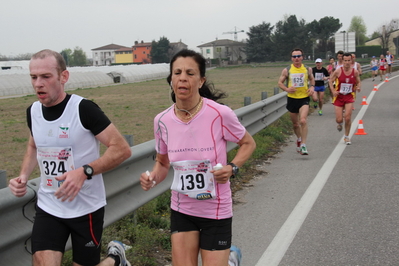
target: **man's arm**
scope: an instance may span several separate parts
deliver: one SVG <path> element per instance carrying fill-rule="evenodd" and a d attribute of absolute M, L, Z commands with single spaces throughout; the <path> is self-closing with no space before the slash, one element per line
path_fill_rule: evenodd
<path fill-rule="evenodd" d="M 25 195 L 27 191 L 26 186 L 28 180 L 30 175 L 34 169 L 37 165 L 36 146 L 33 138 L 31 134 L 30 136 L 27 147 L 26 153 L 25 153 L 19 176 L 10 180 L 9 185 L 9 187 L 14 195 L 18 197 L 21 197 Z"/>
<path fill-rule="evenodd" d="M 285 84 L 284 84 L 288 76 L 287 75 L 287 71 L 285 67 L 282 71 L 282 72 L 279 78 L 278 83 L 279 88 L 280 88 L 284 91 L 286 91 L 287 88 Z"/>
<path fill-rule="evenodd" d="M 131 156 L 131 150 L 127 142 L 114 125 L 111 123 L 108 127 L 96 136 L 99 141 L 107 147 L 106 151 L 104 153 L 101 157 L 89 164 L 94 168 L 94 174 L 98 174 L 103 173 L 110 170 L 114 168 Z"/>
<path fill-rule="evenodd" d="M 94 170 L 93 176 L 94 175 L 106 172 L 114 168 L 131 156 L 131 150 L 128 144 L 124 138 L 112 123 L 109 126 L 96 136 L 99 141 L 107 147 L 107 149 L 101 157 L 92 162 L 88 163 Z M 65 180 L 62 186 L 56 191 L 55 196 L 63 201 L 67 200 L 72 201 L 78 193 L 87 177 L 84 173 L 82 166 L 80 168 L 67 172 L 55 179 L 60 180 Z"/>
<path fill-rule="evenodd" d="M 309 66 L 308 71 L 309 87 L 307 93 L 308 91 L 308 95 L 313 95 L 314 91 L 315 83 L 315 79 L 314 77 L 312 67 L 311 69 Z"/>
<path fill-rule="evenodd" d="M 329 82 L 329 86 L 331 93 L 332 96 L 336 97 L 338 94 L 337 90 L 334 88 L 334 84 L 333 83 L 338 77 L 340 73 L 341 68 L 337 69 L 336 69 L 330 77 Z"/>
<path fill-rule="evenodd" d="M 288 88 L 285 84 L 285 82 L 288 78 L 288 72 L 286 68 L 284 68 L 279 78 L 278 83 L 279 88 L 280 88 L 288 93 L 294 93 L 296 91 L 295 87 L 290 87 Z"/>
<path fill-rule="evenodd" d="M 355 69 L 355 71 L 354 75 L 355 73 L 356 83 L 356 88 L 357 92 L 360 92 L 361 90 L 361 81 L 359 71 L 358 73 Z"/>

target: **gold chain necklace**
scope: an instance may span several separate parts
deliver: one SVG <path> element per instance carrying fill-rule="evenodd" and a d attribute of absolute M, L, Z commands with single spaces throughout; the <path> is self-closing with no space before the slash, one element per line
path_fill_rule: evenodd
<path fill-rule="evenodd" d="M 183 109 L 179 109 L 175 103 L 175 107 L 176 111 L 185 112 L 186 113 L 190 115 L 188 117 L 184 116 L 180 117 L 185 120 L 189 120 L 195 115 L 199 112 L 201 106 L 202 106 L 203 99 L 204 98 L 200 97 L 200 101 L 197 104 L 197 105 L 192 108 L 188 110 Z M 189 112 L 194 109 L 195 107 L 196 109 L 193 113 Z M 175 112 L 177 113 L 179 112 Z"/>

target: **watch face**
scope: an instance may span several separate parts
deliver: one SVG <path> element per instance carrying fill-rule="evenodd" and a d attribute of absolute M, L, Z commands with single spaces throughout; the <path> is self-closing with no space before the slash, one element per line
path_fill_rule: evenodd
<path fill-rule="evenodd" d="M 90 166 L 86 166 L 85 169 L 85 173 L 88 175 L 92 175 L 93 174 L 93 170 Z"/>
<path fill-rule="evenodd" d="M 236 174 L 238 173 L 238 167 L 234 166 L 236 167 L 233 167 L 233 173 Z"/>

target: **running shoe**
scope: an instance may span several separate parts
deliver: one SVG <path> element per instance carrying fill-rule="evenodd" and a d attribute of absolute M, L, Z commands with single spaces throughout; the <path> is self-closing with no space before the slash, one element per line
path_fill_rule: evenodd
<path fill-rule="evenodd" d="M 344 143 L 347 145 L 351 145 L 351 142 L 349 138 L 348 137 L 344 137 Z"/>
<path fill-rule="evenodd" d="M 322 116 L 323 112 L 322 114 L 322 110 L 319 110 L 318 112 L 319 116 Z"/>
<path fill-rule="evenodd" d="M 301 140 L 300 142 L 297 138 L 297 151 L 299 154 L 301 147 Z"/>
<path fill-rule="evenodd" d="M 374 79 L 373 77 L 372 81 L 376 80 Z"/>
<path fill-rule="evenodd" d="M 236 246 L 232 245 L 230 248 L 229 263 L 229 265 L 234 266 L 239 266 L 241 265 L 242 255 L 240 248 L 239 248 Z"/>
<path fill-rule="evenodd" d="M 109 255 L 111 254 L 120 258 L 120 264 L 117 266 L 131 266 L 130 262 L 126 259 L 125 250 L 127 249 L 125 245 L 119 241 L 112 240 L 114 241 L 109 242 L 107 250 L 107 255 Z"/>
<path fill-rule="evenodd" d="M 342 124 L 338 124 L 337 126 L 337 130 L 340 132 L 341 132 L 343 127 L 342 128 Z"/>
<path fill-rule="evenodd" d="M 308 152 L 306 146 L 301 146 L 300 150 L 300 154 L 303 155 L 308 155 Z"/>
<path fill-rule="evenodd" d="M 314 104 L 314 109 L 317 109 L 318 105 L 316 104 Z"/>

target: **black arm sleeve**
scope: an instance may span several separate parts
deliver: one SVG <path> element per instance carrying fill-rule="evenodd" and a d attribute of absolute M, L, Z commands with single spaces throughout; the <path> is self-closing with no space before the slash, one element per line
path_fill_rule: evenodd
<path fill-rule="evenodd" d="M 26 112 L 27 125 L 29 128 L 32 135 L 32 126 L 31 115 L 31 111 L 32 105 L 28 107 L 26 111 Z"/>
<path fill-rule="evenodd" d="M 80 119 L 82 124 L 86 129 L 90 130 L 93 134 L 93 135 L 97 135 L 100 133 L 111 124 L 110 120 L 96 103 L 86 99 L 84 99 L 80 102 L 79 109 Z"/>

